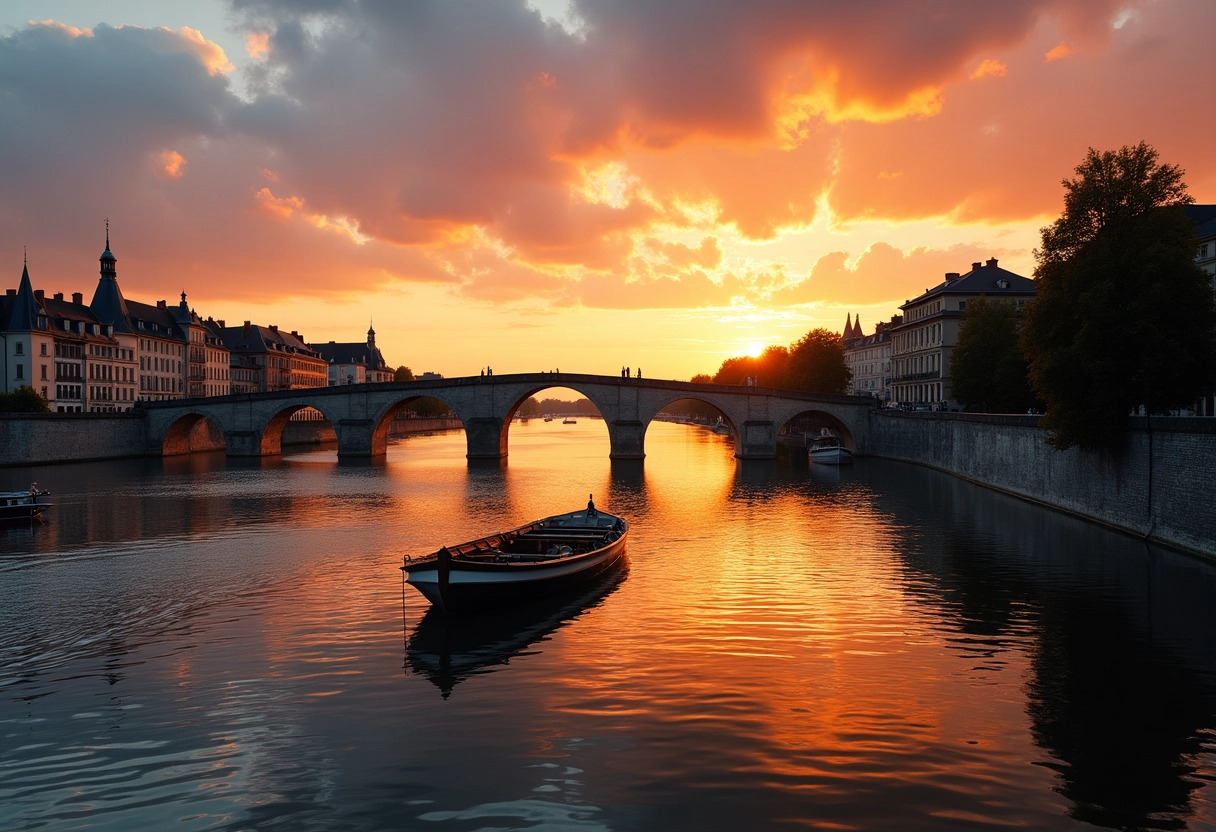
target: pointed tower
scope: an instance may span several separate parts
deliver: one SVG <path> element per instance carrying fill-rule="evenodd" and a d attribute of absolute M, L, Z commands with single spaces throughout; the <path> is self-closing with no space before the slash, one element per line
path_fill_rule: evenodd
<path fill-rule="evenodd" d="M 860 338 L 864 337 L 860 320 L 860 314 L 854 319 L 854 338 Z"/>
<path fill-rule="evenodd" d="M 846 325 L 843 332 L 842 339 L 846 341 L 853 337 L 852 332 L 851 313 L 846 314 Z"/>
<path fill-rule="evenodd" d="M 19 286 L 6 331 L 15 332 L 28 332 L 45 328 L 46 313 L 35 294 L 28 272 L 28 263 L 25 262 Z"/>
<path fill-rule="evenodd" d="M 367 344 L 370 350 L 368 351 L 376 349 L 375 338 L 375 332 L 370 321 L 369 322 L 369 329 L 367 333 Z"/>
<path fill-rule="evenodd" d="M 110 324 L 115 333 L 133 333 L 127 306 L 117 282 L 116 265 L 116 258 L 110 250 L 108 220 L 106 226 L 105 249 L 99 258 L 100 266 L 100 279 L 90 306 L 91 310 L 101 323 Z"/>

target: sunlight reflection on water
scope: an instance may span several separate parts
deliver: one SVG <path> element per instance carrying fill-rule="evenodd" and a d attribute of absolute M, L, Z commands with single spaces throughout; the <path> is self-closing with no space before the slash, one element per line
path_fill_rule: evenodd
<path fill-rule="evenodd" d="M 1216 716 L 1214 568 L 925 470 L 874 460 L 827 472 L 794 462 L 739 463 L 724 438 L 700 429 L 657 423 L 648 430 L 646 463 L 610 463 L 603 422 L 533 422 L 511 426 L 509 461 L 468 465 L 460 431 L 394 442 L 386 460 L 353 465 L 324 450 L 251 463 L 213 457 L 62 466 L 37 472 L 58 498 L 47 526 L 5 531 L 0 546 L 0 828 L 245 829 L 281 824 L 294 829 L 496 828 L 632 830 L 826 828 L 1212 828 Z M 628 566 L 601 584 L 542 605 L 449 623 L 400 581 L 400 557 L 582 505 L 587 495 L 631 521 Z"/>

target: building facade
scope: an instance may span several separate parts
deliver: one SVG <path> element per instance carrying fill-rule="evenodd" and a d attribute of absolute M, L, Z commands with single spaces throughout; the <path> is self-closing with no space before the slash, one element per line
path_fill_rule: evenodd
<path fill-rule="evenodd" d="M 891 372 L 891 327 L 903 322 L 901 316 L 894 316 L 890 322 L 876 324 L 875 334 L 863 336 L 859 318 L 855 321 L 846 323 L 846 333 L 844 337 L 845 359 L 852 374 L 849 384 L 848 392 L 853 395 L 870 395 L 882 402 L 887 401 L 889 396 L 888 385 Z"/>
<path fill-rule="evenodd" d="M 223 320 L 215 322 L 219 336 L 230 355 L 230 378 L 233 393 L 269 392 L 273 391 L 328 386 L 329 365 L 317 352 L 308 346 L 297 332 L 281 332 L 276 325 L 262 326 L 246 321 L 239 327 L 227 327 Z"/>
<path fill-rule="evenodd" d="M 376 345 L 374 328 L 369 327 L 366 343 L 338 343 L 331 341 L 326 344 L 310 344 L 309 346 L 328 363 L 328 386 L 337 386 L 353 384 L 385 382 L 394 380 L 394 370 L 388 366 L 382 354 Z"/>
<path fill-rule="evenodd" d="M 957 342 L 962 319 L 969 301 L 980 297 L 1011 302 L 1021 309 L 1036 296 L 1033 280 L 1000 268 L 995 257 L 983 263 L 973 263 L 971 271 L 964 274 L 947 272 L 944 282 L 901 305 L 902 321 L 890 327 L 891 345 L 891 361 L 890 400 L 894 403 L 916 407 L 947 407 L 953 399 L 950 377 L 950 354 Z"/>

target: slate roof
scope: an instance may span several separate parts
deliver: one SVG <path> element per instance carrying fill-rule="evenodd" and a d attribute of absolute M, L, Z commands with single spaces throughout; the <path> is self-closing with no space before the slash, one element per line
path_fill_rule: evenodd
<path fill-rule="evenodd" d="M 1033 280 L 999 267 L 995 258 L 983 263 L 972 263 L 972 270 L 956 278 L 948 279 L 913 299 L 907 301 L 900 308 L 906 308 L 919 303 L 931 296 L 949 294 L 988 295 L 1034 295 L 1036 288 Z"/>
<path fill-rule="evenodd" d="M 1216 204 L 1194 205 L 1184 206 L 1185 214 L 1196 223 L 1196 236 L 1200 239 L 1216 237 Z"/>

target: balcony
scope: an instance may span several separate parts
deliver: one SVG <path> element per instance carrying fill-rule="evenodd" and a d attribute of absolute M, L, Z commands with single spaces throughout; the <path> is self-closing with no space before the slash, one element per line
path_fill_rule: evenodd
<path fill-rule="evenodd" d="M 892 377 L 889 381 L 896 382 L 906 382 L 930 380 L 941 379 L 940 369 L 922 372 L 902 375 Z"/>

